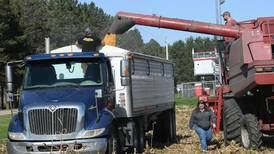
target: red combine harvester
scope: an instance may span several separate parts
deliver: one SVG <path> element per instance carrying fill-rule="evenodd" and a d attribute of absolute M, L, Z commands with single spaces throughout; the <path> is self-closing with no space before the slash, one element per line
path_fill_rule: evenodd
<path fill-rule="evenodd" d="M 274 17 L 266 17 L 239 23 L 238 27 L 229 27 L 227 26 L 187 20 L 162 17 L 161 16 L 137 14 L 133 13 L 119 12 L 112 25 L 109 32 L 115 34 L 122 34 L 134 25 L 141 25 L 154 27 L 209 34 L 235 38 L 230 48 L 229 55 L 229 69 L 222 64 L 222 83 L 220 87 L 216 88 L 216 96 L 206 96 L 209 103 L 213 108 L 217 117 L 217 127 L 215 131 L 218 132 L 222 126 L 226 143 L 232 140 L 242 144 L 245 148 L 257 148 L 262 145 L 262 134 L 270 135 L 274 134 L 274 56 Z M 221 49 L 218 54 L 222 55 Z M 221 61 L 225 62 L 224 57 Z"/>

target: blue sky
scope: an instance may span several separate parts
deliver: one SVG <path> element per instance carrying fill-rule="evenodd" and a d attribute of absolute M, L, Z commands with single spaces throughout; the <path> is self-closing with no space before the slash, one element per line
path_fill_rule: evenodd
<path fill-rule="evenodd" d="M 88 3 L 92 1 L 99 7 L 103 9 L 107 13 L 111 15 L 115 15 L 119 11 L 125 11 L 137 13 L 152 14 L 160 15 L 167 17 L 187 19 L 207 22 L 216 23 L 215 0 L 151 0 L 78 0 L 81 2 L 86 2 Z M 224 4 L 221 6 L 222 12 L 227 10 L 231 12 L 233 17 L 238 21 L 245 20 L 253 19 L 258 17 L 269 16 L 274 16 L 274 0 L 226 0 Z M 145 42 L 149 41 L 152 38 L 156 40 L 163 45 L 166 39 L 168 43 L 172 43 L 178 40 L 184 40 L 191 36 L 195 37 L 200 36 L 207 36 L 207 35 L 171 30 L 140 26 L 134 26 L 139 29 Z"/>

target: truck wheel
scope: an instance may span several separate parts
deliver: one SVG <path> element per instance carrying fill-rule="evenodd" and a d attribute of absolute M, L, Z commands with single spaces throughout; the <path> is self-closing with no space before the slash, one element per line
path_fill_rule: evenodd
<path fill-rule="evenodd" d="M 163 131 L 163 126 L 164 128 L 163 122 L 161 114 L 156 121 L 155 125 L 153 127 L 153 143 L 155 142 L 159 142 L 159 143 L 163 142 L 163 141 L 165 138 L 165 133 Z"/>
<path fill-rule="evenodd" d="M 123 153 L 120 143 L 118 132 L 119 131 L 113 128 L 112 131 L 112 132 L 109 138 L 108 137 L 108 142 L 106 154 L 121 154 Z"/>
<path fill-rule="evenodd" d="M 168 138 L 170 139 L 168 139 L 170 143 L 176 142 L 176 116 L 175 109 L 173 109 L 168 112 L 169 114 L 169 119 L 166 121 L 170 124 L 166 125 L 168 126 L 168 135 L 169 133 Z"/>
<path fill-rule="evenodd" d="M 240 143 L 241 139 L 241 131 L 240 127 L 241 123 L 241 119 L 243 115 L 241 110 L 237 103 L 236 103 L 235 99 L 224 100 L 223 115 L 223 125 L 224 139 L 225 145 L 228 145 L 230 140 L 231 142 L 233 139 L 236 143 Z"/>
<path fill-rule="evenodd" d="M 241 144 L 246 148 L 257 149 L 261 146 L 262 142 L 262 133 L 261 133 L 257 119 L 253 114 L 248 114 L 244 115 L 241 121 Z"/>
<path fill-rule="evenodd" d="M 144 125 L 144 121 L 142 120 L 136 120 L 135 125 L 136 123 L 134 131 L 134 143 L 136 150 L 137 153 L 143 153 L 145 148 L 145 136 Z"/>
<path fill-rule="evenodd" d="M 171 143 L 176 141 L 176 122 L 175 113 L 175 109 L 170 110 L 166 111 L 165 111 L 161 114 L 156 122 L 156 125 L 154 126 L 153 137 L 154 141 L 164 143 Z"/>

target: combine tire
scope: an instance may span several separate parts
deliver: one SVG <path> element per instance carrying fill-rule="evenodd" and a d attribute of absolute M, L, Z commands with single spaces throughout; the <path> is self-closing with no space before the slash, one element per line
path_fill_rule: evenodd
<path fill-rule="evenodd" d="M 236 143 L 240 143 L 241 139 L 241 120 L 243 116 L 242 112 L 240 108 L 236 102 L 235 99 L 228 99 L 230 100 L 225 100 L 223 110 L 223 125 L 224 139 L 225 145 L 228 145 L 230 141 L 234 140 Z"/>
<path fill-rule="evenodd" d="M 257 149 L 261 146 L 262 142 L 262 134 L 259 127 L 257 119 L 253 114 L 247 114 L 245 115 L 244 115 L 241 121 L 241 143 L 245 148 L 250 149 Z"/>

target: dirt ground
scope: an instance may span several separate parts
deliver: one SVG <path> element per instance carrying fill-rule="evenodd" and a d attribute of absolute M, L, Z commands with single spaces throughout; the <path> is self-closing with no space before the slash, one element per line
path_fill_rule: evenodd
<path fill-rule="evenodd" d="M 148 147 L 145 152 L 147 154 L 199 154 L 200 152 L 200 146 L 198 137 L 194 131 L 188 128 L 188 124 L 192 109 L 186 106 L 187 107 L 181 107 L 177 108 L 176 112 L 177 136 L 177 143 L 170 145 L 159 145 L 159 148 L 150 148 Z M 209 148 L 208 153 L 217 154 L 255 154 L 259 153 L 268 154 L 272 153 L 274 154 L 274 139 L 264 139 L 264 143 L 261 150 L 256 151 L 254 150 L 247 150 L 234 143 L 226 147 L 224 145 L 223 137 L 221 131 L 219 134 L 215 134 L 214 137 L 219 143 L 219 145 L 217 144 L 210 145 Z"/>

